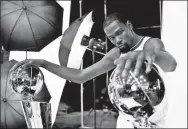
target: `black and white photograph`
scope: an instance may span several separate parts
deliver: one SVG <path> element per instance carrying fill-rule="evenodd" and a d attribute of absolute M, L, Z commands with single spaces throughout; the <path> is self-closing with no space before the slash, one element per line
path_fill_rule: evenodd
<path fill-rule="evenodd" d="M 84 129 L 89 128 L 93 129 L 104 128 L 132 128 L 136 129 L 143 128 L 187 128 L 187 1 L 153 0 L 0 0 L 0 54 L 1 72 L 0 80 L 1 103 L 1 121 L 0 128 L 5 129 L 35 128 L 58 129 Z"/>

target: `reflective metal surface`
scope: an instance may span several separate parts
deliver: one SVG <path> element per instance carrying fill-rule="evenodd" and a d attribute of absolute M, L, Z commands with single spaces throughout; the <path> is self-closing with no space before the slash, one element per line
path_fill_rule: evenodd
<path fill-rule="evenodd" d="M 21 101 L 22 105 L 28 128 L 43 128 L 47 129 L 51 128 L 52 124 L 51 117 L 51 104 L 49 103 L 41 102 L 37 102 Z"/>
<path fill-rule="evenodd" d="M 25 117 L 25 118 L 27 125 L 28 128 L 45 128 L 47 129 L 52 128 L 52 124 L 51 117 L 52 116 L 51 111 L 51 103 L 33 101 L 33 97 L 38 93 L 39 93 L 42 88 L 44 85 L 44 77 L 41 70 L 40 69 L 36 67 L 32 67 L 24 68 L 22 66 L 18 68 L 10 73 L 9 77 L 10 85 L 12 88 L 14 92 L 21 94 L 22 98 L 22 102 L 21 103 Z"/>
<path fill-rule="evenodd" d="M 42 88 L 44 84 L 44 77 L 40 69 L 36 67 L 23 68 L 21 67 L 17 69 L 16 70 L 11 72 L 9 76 L 10 76 L 10 84 L 13 90 L 18 93 L 22 95 L 23 96 L 30 96 L 32 97 L 38 93 Z"/>
<path fill-rule="evenodd" d="M 134 119 L 136 123 L 138 123 L 144 127 L 146 127 L 151 126 L 151 122 L 150 125 L 147 121 L 150 116 L 155 112 L 154 107 L 158 105 L 162 102 L 164 96 L 165 90 L 165 88 L 163 80 L 158 71 L 157 66 L 153 65 L 151 72 L 147 74 L 145 73 L 146 67 L 146 62 L 142 67 L 141 71 L 138 77 L 135 77 L 133 73 L 133 66 L 132 71 L 131 69 L 127 78 L 124 78 L 125 80 L 123 84 L 118 83 L 117 78 L 113 73 L 110 79 L 110 83 L 108 87 L 108 91 L 109 97 L 112 103 L 117 110 L 124 114 L 130 115 Z"/>

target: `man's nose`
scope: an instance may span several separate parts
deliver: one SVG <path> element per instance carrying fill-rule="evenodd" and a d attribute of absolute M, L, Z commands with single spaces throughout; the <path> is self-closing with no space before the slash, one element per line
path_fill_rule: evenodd
<path fill-rule="evenodd" d="M 117 42 L 117 45 L 121 45 L 122 41 L 121 43 L 121 40 L 117 40 L 116 44 Z"/>
<path fill-rule="evenodd" d="M 121 39 L 118 37 L 116 37 L 116 42 L 119 46 L 121 43 Z"/>

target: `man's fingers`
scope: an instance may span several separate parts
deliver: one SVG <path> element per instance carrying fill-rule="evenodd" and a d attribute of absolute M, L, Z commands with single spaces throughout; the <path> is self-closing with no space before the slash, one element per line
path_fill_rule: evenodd
<path fill-rule="evenodd" d="M 114 64 L 117 65 L 123 61 L 126 62 L 127 59 L 132 58 L 131 54 L 133 53 L 131 52 L 127 52 L 129 53 L 123 54 L 119 57 L 120 58 L 116 60 L 115 59 Z"/>
<path fill-rule="evenodd" d="M 137 60 L 136 65 L 134 69 L 134 75 L 137 77 L 140 73 L 141 67 L 142 69 L 143 60 Z"/>
<path fill-rule="evenodd" d="M 132 60 L 131 58 L 127 60 L 125 64 L 125 66 L 121 75 L 122 75 L 123 78 L 126 78 L 128 74 L 130 69 L 131 69 L 133 61 L 133 58 Z"/>
<path fill-rule="evenodd" d="M 117 66 L 115 73 L 117 75 L 121 75 L 122 72 L 124 68 L 126 61 L 121 58 L 117 60 L 116 59 L 115 63 Z"/>
<path fill-rule="evenodd" d="M 130 71 L 132 66 L 136 59 L 138 53 L 133 51 L 134 52 L 129 52 L 127 56 L 122 57 L 122 58 L 127 59 L 124 69 L 122 75 L 125 79 L 129 73 L 129 71 Z"/>
<path fill-rule="evenodd" d="M 16 69 L 17 69 L 18 64 L 16 64 L 8 71 L 10 72 Z"/>
<path fill-rule="evenodd" d="M 11 69 L 11 70 L 15 70 L 16 69 L 20 66 L 20 62 L 16 63 Z"/>
<path fill-rule="evenodd" d="M 126 60 L 131 57 L 132 57 L 132 55 L 136 52 L 131 51 L 130 52 L 123 54 L 121 54 L 121 58 L 124 60 Z"/>
<path fill-rule="evenodd" d="M 16 63 L 10 70 L 10 72 L 14 71 L 19 68 L 22 67 L 20 68 L 24 69 L 28 67 L 32 64 L 32 60 L 23 60 L 23 61 Z"/>
<path fill-rule="evenodd" d="M 137 55 L 137 52 L 129 52 L 127 53 L 122 55 L 119 59 L 114 62 L 117 66 L 116 74 L 119 75 L 123 76 L 125 79 L 126 77 L 127 76 L 132 64 L 133 63 L 134 63 L 136 55 Z M 123 71 L 123 75 L 122 73 Z"/>
<path fill-rule="evenodd" d="M 147 74 L 151 71 L 152 67 L 152 63 L 147 63 L 147 67 L 145 73 L 147 73 Z"/>
<path fill-rule="evenodd" d="M 31 66 L 32 61 L 29 61 L 24 64 L 22 66 L 23 69 L 27 69 L 30 65 Z"/>
<path fill-rule="evenodd" d="M 134 75 L 137 76 L 138 76 L 142 67 L 144 59 L 144 54 L 142 53 L 138 56 L 134 70 Z"/>
<path fill-rule="evenodd" d="M 120 59 L 116 59 L 114 62 L 115 65 L 118 65 L 120 61 Z"/>
<path fill-rule="evenodd" d="M 120 76 L 122 73 L 123 69 L 120 65 L 120 67 L 117 66 L 115 73 L 116 76 Z"/>
<path fill-rule="evenodd" d="M 150 56 L 152 55 L 147 55 L 146 58 L 147 61 L 146 70 L 145 72 L 148 73 L 151 71 L 154 60 L 154 57 Z"/>
<path fill-rule="evenodd" d="M 27 61 L 25 60 L 22 61 L 17 63 L 10 69 L 10 72 L 15 70 L 19 68 L 21 66 Z"/>

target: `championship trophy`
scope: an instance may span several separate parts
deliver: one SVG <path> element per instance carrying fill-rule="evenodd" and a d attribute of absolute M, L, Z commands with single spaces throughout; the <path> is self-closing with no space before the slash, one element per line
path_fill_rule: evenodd
<path fill-rule="evenodd" d="M 116 77 L 115 74 L 115 69 L 114 71 L 111 75 L 110 79 L 110 83 L 108 87 L 108 94 L 111 101 L 114 106 L 119 112 L 119 113 L 123 114 L 129 118 L 135 128 L 136 124 L 137 126 L 136 127 L 149 128 L 157 128 L 159 127 L 156 123 L 151 120 L 150 119 L 153 114 L 154 116 L 156 112 L 155 107 L 159 106 L 162 104 L 165 97 L 165 85 L 163 79 L 161 75 L 160 69 L 157 65 L 153 64 L 152 70 L 147 74 L 145 72 L 147 64 L 145 63 L 144 63 L 141 69 L 140 74 L 136 77 L 133 73 L 134 67 L 130 70 L 128 76 L 124 79 L 124 83 L 119 83 L 120 80 L 121 82 L 122 77 Z M 162 118 L 157 118 L 160 119 Z"/>
<path fill-rule="evenodd" d="M 40 92 L 44 85 L 44 77 L 41 70 L 37 67 L 32 67 L 24 68 L 21 66 L 15 70 L 10 72 L 9 76 L 10 82 L 11 88 L 12 86 L 13 91 L 20 94 L 22 99 L 21 103 L 23 110 L 25 118 L 27 125 L 28 128 L 52 128 L 51 115 L 51 104 L 46 102 L 38 102 L 33 99 L 33 98 L 36 94 Z"/>

